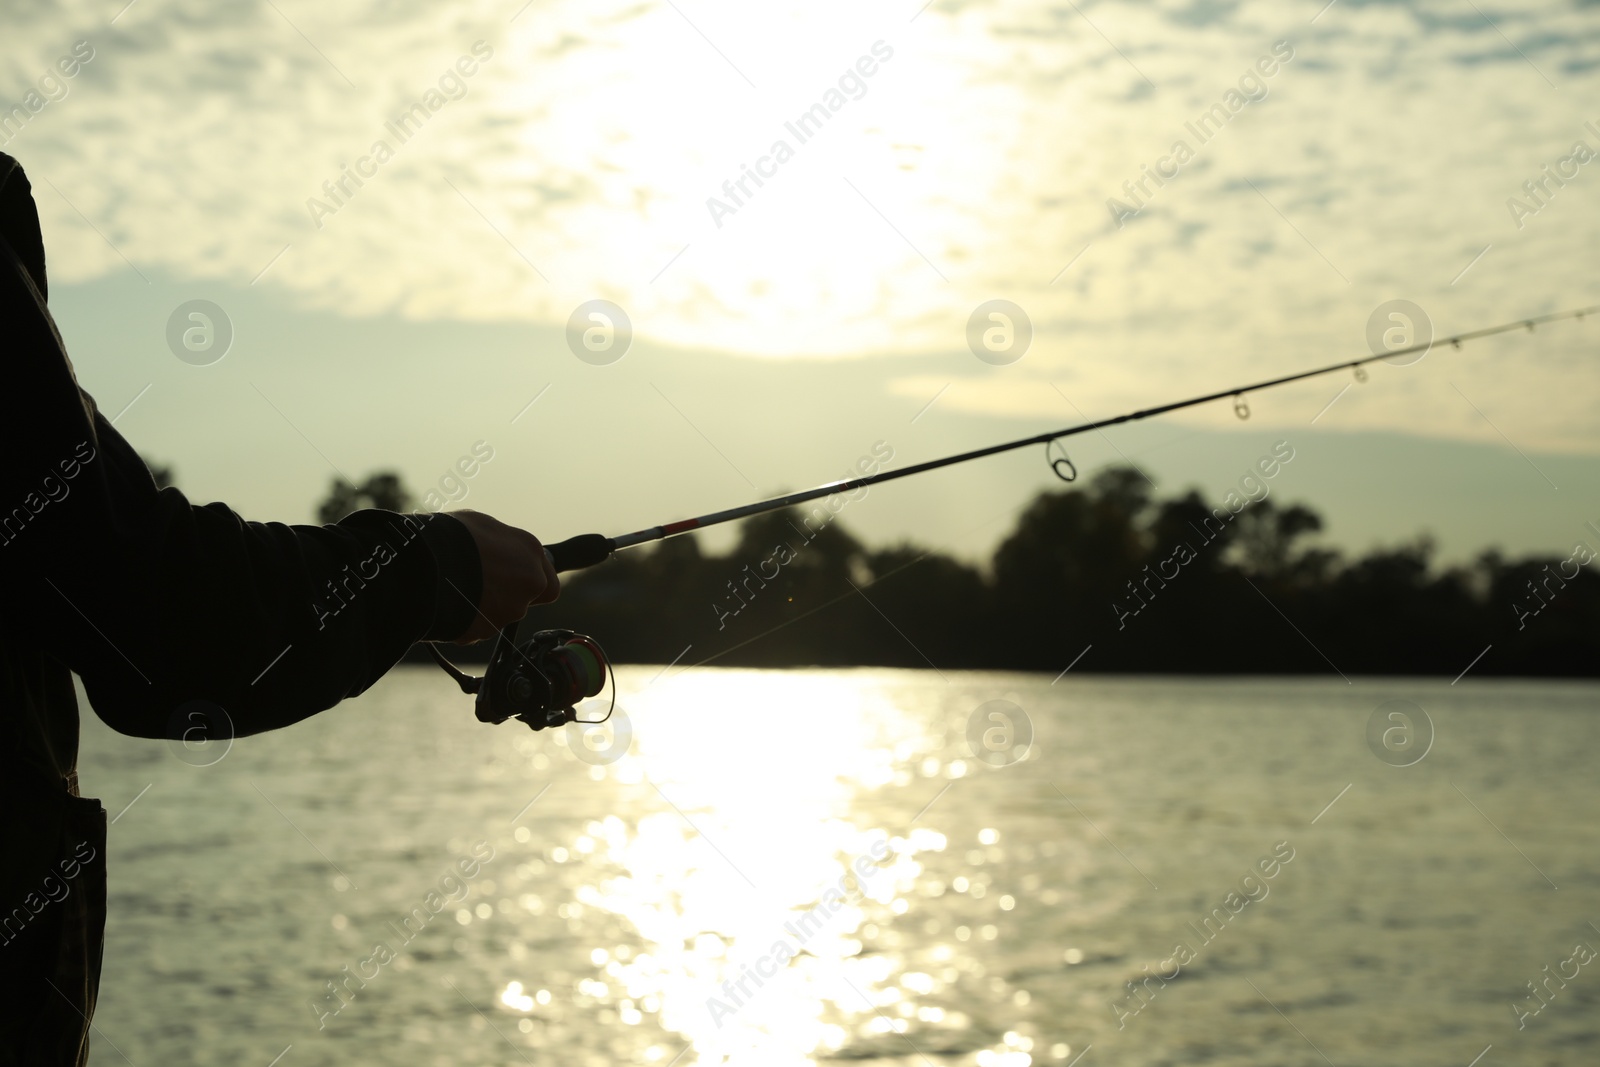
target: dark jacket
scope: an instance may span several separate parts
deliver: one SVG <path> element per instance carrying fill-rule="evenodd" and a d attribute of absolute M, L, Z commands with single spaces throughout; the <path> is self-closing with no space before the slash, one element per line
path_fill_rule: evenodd
<path fill-rule="evenodd" d="M 222 503 L 195 506 L 177 488 L 158 489 L 143 462 L 79 386 L 49 310 L 43 244 L 29 184 L 16 161 L 0 152 L 0 574 L 0 1067 L 82 1064 L 97 990 L 105 915 L 105 810 L 77 793 L 78 709 L 69 670 L 80 676 L 93 711 L 118 732 L 144 738 L 222 739 L 283 727 L 367 690 L 418 639 L 448 640 L 467 630 L 481 591 L 480 562 L 469 530 L 453 517 L 366 510 L 324 527 L 247 522 Z"/>

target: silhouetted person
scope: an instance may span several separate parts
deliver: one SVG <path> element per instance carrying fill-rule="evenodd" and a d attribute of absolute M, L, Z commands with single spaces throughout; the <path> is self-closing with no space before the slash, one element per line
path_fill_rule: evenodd
<path fill-rule="evenodd" d="M 412 516 L 370 508 L 323 527 L 246 522 L 222 503 L 193 506 L 177 488 L 158 489 L 144 463 L 80 388 L 48 308 L 43 242 L 29 184 L 15 159 L 0 153 L 0 318 L 5 380 L 0 479 L 0 985 L 0 1067 L 82 1065 L 97 993 L 105 919 L 105 809 L 79 793 L 76 771 L 79 714 L 69 671 L 80 675 L 93 710 L 116 731 L 145 739 L 241 736 L 289 725 L 367 690 L 417 640 L 480 641 L 558 594 L 558 579 L 534 536 L 474 512 Z"/>

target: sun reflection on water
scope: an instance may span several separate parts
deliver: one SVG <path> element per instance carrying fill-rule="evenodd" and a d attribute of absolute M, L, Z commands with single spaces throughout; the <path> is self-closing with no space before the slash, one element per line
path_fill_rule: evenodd
<path fill-rule="evenodd" d="M 497 918 L 515 923 L 515 939 L 503 944 L 504 925 L 482 934 L 501 941 L 491 979 L 499 1008 L 542 1049 L 583 1043 L 600 1026 L 610 1035 L 610 1052 L 657 1064 L 799 1065 L 826 1059 L 952 1057 L 993 1067 L 1063 1059 L 1073 1046 L 1045 1037 L 1061 1027 L 1013 976 L 1015 961 L 1039 948 L 1023 912 L 1040 905 L 1082 918 L 1121 906 L 1123 893 L 1105 893 L 1091 906 L 1049 872 L 1078 859 L 1077 844 L 1009 836 L 982 814 L 1020 780 L 970 759 L 966 720 L 990 690 L 939 689 L 889 670 L 801 674 L 726 669 L 664 679 L 624 672 L 618 704 L 634 723 L 632 747 L 616 762 L 589 765 L 561 747 L 587 743 L 574 735 L 546 735 L 516 750 L 539 777 L 545 765 L 566 774 L 567 791 L 513 834 L 523 851 Z M 1037 966 L 1051 975 L 1069 965 L 1057 949 Z"/>
<path fill-rule="evenodd" d="M 864 825 L 862 799 L 876 790 L 927 778 L 950 781 L 967 773 L 963 762 L 941 758 L 943 721 L 885 682 L 858 675 L 805 676 L 779 687 L 763 671 L 700 672 L 692 685 L 647 685 L 620 698 L 630 714 L 653 728 L 636 731 L 633 751 L 598 775 L 654 804 L 631 820 L 607 813 L 547 852 L 554 864 L 581 863 L 583 876 L 557 914 L 574 934 L 594 935 L 593 912 L 622 922 L 605 928 L 629 935 L 624 943 L 596 945 L 588 954 L 595 971 L 575 984 L 578 996 L 608 1006 L 623 1025 L 639 1025 L 649 1018 L 693 1048 L 683 1063 L 806 1064 L 850 1046 L 898 1040 L 912 1019 L 924 1027 L 960 1027 L 963 1014 L 923 1002 L 957 974 L 951 945 L 933 952 L 942 969 L 911 965 L 890 947 L 889 928 L 915 895 L 937 893 L 924 878 L 923 857 L 947 848 L 946 836 L 930 826 Z M 526 974 L 503 985 L 500 1007 L 524 1015 L 539 1011 Z M 531 893 L 524 896 L 525 921 L 547 924 L 546 903 Z"/>

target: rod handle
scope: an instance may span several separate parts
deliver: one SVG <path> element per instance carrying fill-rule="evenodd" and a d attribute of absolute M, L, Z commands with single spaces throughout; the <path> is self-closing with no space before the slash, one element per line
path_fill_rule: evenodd
<path fill-rule="evenodd" d="M 615 549 L 614 542 L 600 533 L 578 535 L 561 542 L 545 546 L 557 573 L 583 569 L 597 564 L 609 558 Z"/>

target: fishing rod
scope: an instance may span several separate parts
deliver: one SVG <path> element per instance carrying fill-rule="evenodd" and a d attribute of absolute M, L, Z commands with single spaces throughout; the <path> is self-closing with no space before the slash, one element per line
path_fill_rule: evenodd
<path fill-rule="evenodd" d="M 1078 472 L 1067 456 L 1049 458 L 1048 446 L 1057 440 L 1232 397 L 1240 419 L 1250 416 L 1245 394 L 1349 369 L 1364 383 L 1366 364 L 1430 350 L 1437 343 L 1460 348 L 1464 342 L 1567 319 L 1581 319 L 1600 310 L 1597 305 L 1518 320 L 1304 371 L 930 460 L 899 469 L 834 481 L 806 490 L 612 537 L 596 533 L 582 534 L 545 547 L 556 572 L 576 571 L 600 564 L 619 550 L 736 520 L 756 516 L 828 496 L 1043 443 L 1053 472 L 1064 481 L 1075 481 Z M 577 721 L 573 705 L 602 691 L 611 666 L 595 640 L 568 630 L 543 630 L 520 644 L 514 639 L 515 623 L 501 632 L 484 677 L 475 679 L 458 670 L 430 644 L 428 649 L 468 694 L 477 694 L 477 718 L 494 724 L 515 716 L 535 730 Z"/>
<path fill-rule="evenodd" d="M 671 537 L 679 534 L 761 514 L 824 497 L 1042 443 L 1046 445 L 1060 439 L 1232 397 L 1241 418 L 1248 418 L 1248 407 L 1242 403 L 1245 394 L 1347 369 L 1358 369 L 1358 380 L 1365 380 L 1362 367 L 1368 363 L 1426 351 L 1436 344 L 1450 344 L 1459 350 L 1463 342 L 1566 319 L 1580 319 L 1600 311 L 1600 305 L 1522 319 L 1449 337 L 1437 342 L 1431 341 L 1298 373 L 1207 394 L 919 463 L 908 467 L 833 482 L 762 501 L 612 537 L 585 533 L 546 547 L 558 572 L 579 570 L 601 563 L 618 550 Z M 1052 468 L 1062 480 L 1073 481 L 1077 473 L 1067 458 L 1051 459 Z M 1070 475 L 1062 474 L 1062 464 L 1074 472 Z"/>

